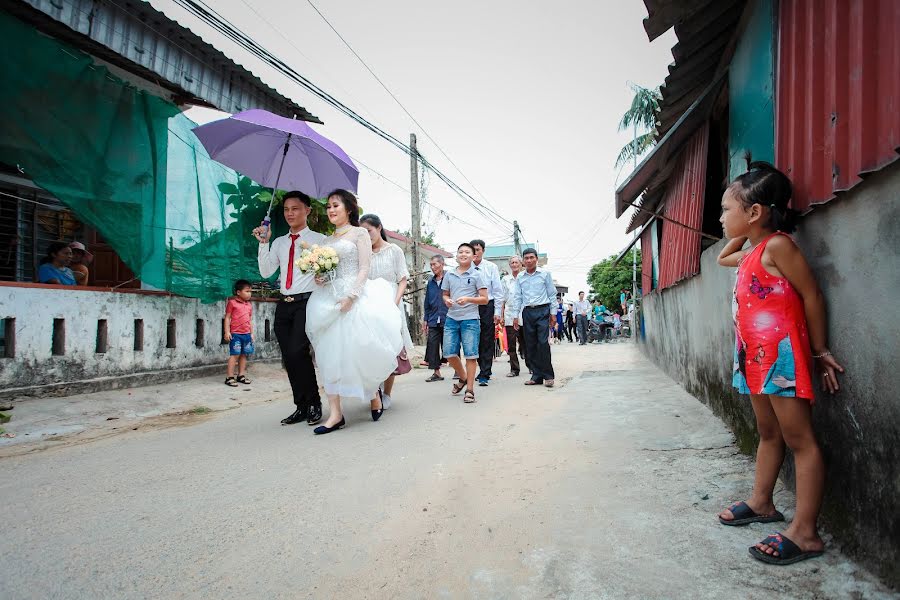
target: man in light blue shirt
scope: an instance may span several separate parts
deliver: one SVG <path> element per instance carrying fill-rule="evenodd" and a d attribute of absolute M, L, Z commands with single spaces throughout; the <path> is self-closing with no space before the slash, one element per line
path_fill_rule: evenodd
<path fill-rule="evenodd" d="M 554 372 L 552 367 L 549 340 L 550 327 L 556 325 L 555 306 L 556 291 L 550 272 L 537 269 L 538 259 L 536 250 L 530 248 L 523 251 L 523 260 L 526 270 L 518 276 L 514 290 L 507 309 L 516 315 L 521 309 L 521 319 L 516 317 L 513 322 L 514 328 L 524 327 L 526 354 L 531 364 L 532 376 L 524 385 L 544 385 L 551 388 L 554 384 Z"/>
<path fill-rule="evenodd" d="M 477 379 L 480 386 L 487 386 L 492 376 L 492 369 L 495 341 L 495 327 L 500 321 L 504 293 L 498 267 L 483 257 L 486 246 L 482 239 L 471 240 L 470 244 L 474 249 L 473 268 L 478 271 L 487 286 L 488 303 L 479 307 L 480 320 L 481 324 L 479 348 L 479 371 Z"/>

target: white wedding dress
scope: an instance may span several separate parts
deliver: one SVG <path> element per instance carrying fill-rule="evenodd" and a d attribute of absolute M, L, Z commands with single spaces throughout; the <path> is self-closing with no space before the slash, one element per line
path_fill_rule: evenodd
<path fill-rule="evenodd" d="M 372 399 L 378 387 L 397 368 L 397 356 L 403 348 L 400 309 L 393 303 L 394 293 L 390 284 L 383 279 L 367 280 L 372 256 L 370 239 L 365 229 L 354 227 L 342 236 L 330 236 L 325 243 L 334 248 L 340 259 L 334 280 L 316 288 L 307 304 L 306 331 L 315 352 L 315 359 L 326 394 L 358 398 L 366 402 Z M 356 297 L 347 313 L 340 313 L 340 300 L 348 297 Z"/>

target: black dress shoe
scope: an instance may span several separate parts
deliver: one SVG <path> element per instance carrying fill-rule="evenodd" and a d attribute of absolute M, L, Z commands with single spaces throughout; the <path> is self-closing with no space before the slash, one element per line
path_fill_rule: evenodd
<path fill-rule="evenodd" d="M 314 434 L 319 435 L 330 433 L 344 427 L 346 423 L 344 417 L 342 417 L 341 421 L 332 427 L 322 426 L 316 427 L 314 430 Z"/>
<path fill-rule="evenodd" d="M 314 405 L 309 407 L 307 415 L 307 424 L 310 426 L 317 424 L 321 420 L 322 416 L 322 409 L 320 405 Z"/>
<path fill-rule="evenodd" d="M 302 421 L 306 418 L 306 410 L 298 408 L 289 416 L 281 420 L 281 425 L 290 425 L 298 423 Z"/>
<path fill-rule="evenodd" d="M 380 388 L 377 392 L 380 402 L 383 406 L 379 409 L 371 409 L 372 420 L 376 422 L 380 419 L 384 412 L 383 394 Z"/>

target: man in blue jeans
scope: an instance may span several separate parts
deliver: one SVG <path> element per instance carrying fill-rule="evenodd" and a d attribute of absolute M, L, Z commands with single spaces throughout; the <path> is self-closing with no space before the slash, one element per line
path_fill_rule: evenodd
<path fill-rule="evenodd" d="M 479 353 L 479 340 L 481 332 L 481 323 L 478 306 L 488 304 L 487 285 L 482 276 L 472 265 L 474 250 L 471 244 L 463 243 L 458 247 L 456 259 L 458 264 L 457 268 L 446 273 L 441 285 L 444 302 L 448 309 L 446 321 L 444 326 L 443 353 L 461 381 L 453 384 L 452 393 L 456 395 L 466 387 L 464 402 L 469 403 L 475 402 L 474 383 Z M 459 356 L 461 350 L 466 361 L 465 371 Z"/>

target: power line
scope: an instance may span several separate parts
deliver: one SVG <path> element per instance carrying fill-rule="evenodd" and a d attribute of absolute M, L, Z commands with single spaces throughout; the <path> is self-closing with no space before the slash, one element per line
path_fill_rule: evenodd
<path fill-rule="evenodd" d="M 260 45 L 202 0 L 173 0 L 180 6 L 273 68 L 330 105 L 408 155 L 412 152 L 409 146 L 356 112 L 323 89 L 318 86 Z M 502 227 L 504 221 L 511 226 L 512 222 L 476 199 L 419 153 L 419 158 L 424 167 L 428 168 L 452 190 L 484 217 Z"/>
<path fill-rule="evenodd" d="M 344 37 L 340 33 L 311 0 L 306 0 L 309 4 L 328 26 L 372 76 L 411 120 L 420 129 L 427 139 L 431 141 L 437 149 L 444 157 L 460 174 L 465 180 L 482 198 L 489 205 L 487 199 L 454 161 L 450 157 L 403 104 L 400 101 L 396 96 L 369 66 Z"/>

